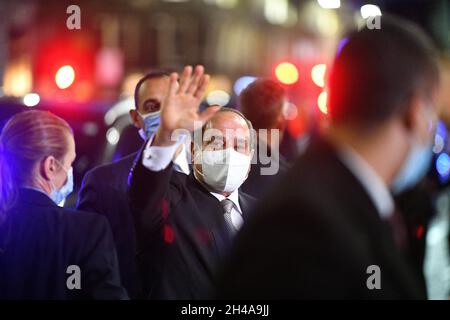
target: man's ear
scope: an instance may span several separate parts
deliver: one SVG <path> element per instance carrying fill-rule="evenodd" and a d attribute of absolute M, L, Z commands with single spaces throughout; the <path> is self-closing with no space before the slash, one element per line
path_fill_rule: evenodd
<path fill-rule="evenodd" d="M 129 112 L 130 117 L 133 124 L 136 128 L 141 129 L 143 127 L 140 121 L 139 115 L 137 111 L 138 110 L 132 109 Z"/>
<path fill-rule="evenodd" d="M 40 169 L 40 174 L 46 181 L 50 181 L 54 176 L 56 173 L 57 166 L 56 159 L 52 156 L 47 156 L 42 162 L 41 160 L 39 171 Z"/>
<path fill-rule="evenodd" d="M 405 115 L 405 124 L 408 129 L 420 139 L 425 141 L 428 136 L 429 124 L 425 117 L 424 108 L 421 97 L 415 94 L 409 101 L 409 106 Z"/>

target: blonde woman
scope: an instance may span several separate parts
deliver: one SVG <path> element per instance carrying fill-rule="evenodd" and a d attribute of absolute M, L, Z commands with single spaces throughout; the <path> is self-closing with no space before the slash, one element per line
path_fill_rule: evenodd
<path fill-rule="evenodd" d="M 0 299 L 118 299 L 127 298 L 126 292 L 120 285 L 116 254 L 109 227 L 107 221 L 99 215 L 61 208 L 57 205 L 72 191 L 73 183 L 72 164 L 76 157 L 73 133 L 67 122 L 49 112 L 41 111 L 20 112 L 7 122 L 0 135 Z"/>

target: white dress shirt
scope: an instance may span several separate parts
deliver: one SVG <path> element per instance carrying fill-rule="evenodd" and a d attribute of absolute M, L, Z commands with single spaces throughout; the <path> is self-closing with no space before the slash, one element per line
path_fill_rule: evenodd
<path fill-rule="evenodd" d="M 355 151 L 350 147 L 346 146 L 339 149 L 338 151 L 338 155 L 343 164 L 348 168 L 361 184 L 371 199 L 382 219 L 386 219 L 391 216 L 395 208 L 394 200 L 388 188 L 383 180 L 369 164 Z"/>
<path fill-rule="evenodd" d="M 166 168 L 172 162 L 177 165 L 178 169 L 176 170 L 189 176 L 190 171 L 187 157 L 187 153 L 186 148 L 184 144 L 185 136 L 179 136 L 177 141 L 174 145 L 170 146 L 163 147 L 155 146 L 151 146 L 152 140 L 153 142 L 153 137 L 150 138 L 144 150 L 143 159 L 143 165 L 150 170 L 155 171 L 160 171 Z M 175 158 L 175 153 L 181 144 L 181 150 Z"/>
<path fill-rule="evenodd" d="M 153 139 L 151 138 L 144 149 L 142 162 L 144 166 L 148 169 L 152 171 L 161 171 L 167 168 L 168 165 L 173 161 L 176 151 L 180 145 L 184 142 L 184 137 L 180 137 L 174 145 L 170 146 L 151 146 L 152 141 Z M 233 207 L 231 213 L 231 219 L 234 227 L 238 230 L 240 229 L 243 223 L 242 211 L 239 202 L 239 192 L 237 188 L 235 191 L 231 193 L 227 198 L 233 202 Z M 214 192 L 210 192 L 211 196 L 212 195 L 220 201 L 221 201 L 227 197 L 220 194 Z M 179 155 L 177 158 L 181 157 Z M 186 164 L 187 166 L 187 159 Z"/>

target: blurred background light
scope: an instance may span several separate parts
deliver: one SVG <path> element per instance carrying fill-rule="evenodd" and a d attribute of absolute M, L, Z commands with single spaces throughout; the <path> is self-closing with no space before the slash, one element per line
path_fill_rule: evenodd
<path fill-rule="evenodd" d="M 39 104 L 40 100 L 40 96 L 36 93 L 27 93 L 23 98 L 23 103 L 28 107 L 33 107 Z"/>
<path fill-rule="evenodd" d="M 239 0 L 204 0 L 205 3 L 210 4 L 214 4 L 218 6 L 220 8 L 227 9 L 231 9 L 235 7 L 237 5 L 238 1 Z"/>
<path fill-rule="evenodd" d="M 233 86 L 233 85 L 229 77 L 225 75 L 219 75 L 221 74 L 217 75 L 211 75 L 209 83 L 206 91 L 206 95 L 213 91 L 217 91 L 218 90 L 228 92 L 232 92 Z"/>
<path fill-rule="evenodd" d="M 288 85 L 289 85 L 293 84 L 297 82 L 299 78 L 299 73 L 297 67 L 291 63 L 287 62 L 282 62 L 276 66 L 275 71 L 276 78 L 282 83 Z"/>
<path fill-rule="evenodd" d="M 438 173 L 441 177 L 445 177 L 445 176 L 449 175 L 450 171 L 450 156 L 446 153 L 441 153 L 436 160 L 436 169 Z"/>
<path fill-rule="evenodd" d="M 124 70 L 123 61 L 124 59 L 122 51 L 118 48 L 102 48 L 98 53 L 96 59 L 96 76 L 98 83 L 105 86 L 114 87 L 118 85 L 122 81 Z"/>
<path fill-rule="evenodd" d="M 92 136 L 92 137 L 96 136 L 99 130 L 99 125 L 98 127 L 97 123 L 89 121 L 84 124 L 82 128 L 83 133 L 87 136 Z"/>
<path fill-rule="evenodd" d="M 335 9 L 340 8 L 340 0 L 319 0 L 317 1 L 320 6 L 325 9 Z"/>
<path fill-rule="evenodd" d="M 265 0 L 264 5 L 264 14 L 266 18 L 269 23 L 274 24 L 282 25 L 288 21 L 289 13 L 289 5 L 288 0 Z"/>
<path fill-rule="evenodd" d="M 135 108 L 134 99 L 132 95 L 122 100 L 121 100 L 112 106 L 106 113 L 104 117 L 105 124 L 109 126 L 113 124 L 118 118 L 124 116 L 128 114 L 130 110 Z"/>
<path fill-rule="evenodd" d="M 439 121 L 436 128 L 436 135 L 439 135 L 445 142 L 445 140 L 447 136 L 447 129 L 445 123 L 443 121 Z"/>
<path fill-rule="evenodd" d="M 327 93 L 328 92 L 324 91 L 318 96 L 317 104 L 319 109 L 323 114 L 327 114 L 328 113 L 327 104 Z"/>
<path fill-rule="evenodd" d="M 325 76 L 327 68 L 325 64 L 318 64 L 314 66 L 311 71 L 311 77 L 314 83 L 318 86 L 322 88 L 325 86 Z"/>
<path fill-rule="evenodd" d="M 108 130 L 106 134 L 106 138 L 109 144 L 114 145 L 115 145 L 119 142 L 120 136 L 120 134 L 118 130 L 114 127 L 113 127 L 109 129 Z"/>
<path fill-rule="evenodd" d="M 234 91 L 237 96 L 239 96 L 243 90 L 244 90 L 253 82 L 258 78 L 251 76 L 243 76 L 236 80 L 235 84 L 234 85 Z"/>
<path fill-rule="evenodd" d="M 138 82 L 144 75 L 143 73 L 139 72 L 134 72 L 129 74 L 124 78 L 122 86 L 122 90 L 121 94 L 125 97 L 134 96 L 135 87 Z"/>
<path fill-rule="evenodd" d="M 214 90 L 216 91 L 211 91 L 207 96 L 206 100 L 209 105 L 214 105 L 225 106 L 229 103 L 231 98 L 229 94 L 226 92 L 222 90 Z"/>
<path fill-rule="evenodd" d="M 283 107 L 283 114 L 286 120 L 294 120 L 297 118 L 298 114 L 298 109 L 296 105 L 290 102 L 286 102 Z"/>
<path fill-rule="evenodd" d="M 32 67 L 31 63 L 28 59 L 24 58 L 22 59 L 16 59 L 8 63 L 5 70 L 4 76 L 3 91 L 4 95 L 9 96 L 13 96 L 17 97 L 22 96 L 31 91 L 33 86 L 33 82 Z"/>
<path fill-rule="evenodd" d="M 435 135 L 434 145 L 433 148 L 433 152 L 436 154 L 438 154 L 442 152 L 444 148 L 445 144 L 444 139 L 439 135 Z"/>
<path fill-rule="evenodd" d="M 75 72 L 72 66 L 68 65 L 65 65 L 58 69 L 55 76 L 55 81 L 57 85 L 60 89 L 65 89 L 69 87 L 73 84 L 75 77 Z"/>
<path fill-rule="evenodd" d="M 367 5 L 363 5 L 360 10 L 362 18 L 366 19 L 370 17 L 377 16 L 381 16 L 382 14 L 380 9 L 378 6 L 371 4 L 365 4 Z"/>

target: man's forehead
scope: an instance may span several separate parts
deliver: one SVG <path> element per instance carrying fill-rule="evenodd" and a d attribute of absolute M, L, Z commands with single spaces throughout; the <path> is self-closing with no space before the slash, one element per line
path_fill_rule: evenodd
<path fill-rule="evenodd" d="M 221 130 L 232 129 L 240 129 L 248 132 L 249 128 L 247 122 L 238 114 L 234 112 L 230 111 L 220 111 L 215 114 L 211 120 L 207 124 L 206 128 L 213 128 Z"/>
<path fill-rule="evenodd" d="M 144 81 L 141 86 L 139 92 L 140 95 L 148 94 L 150 92 L 159 92 L 162 90 L 167 91 L 169 87 L 170 79 L 168 76 L 160 76 L 162 77 L 151 78 Z M 167 92 L 163 92 L 164 94 Z"/>

